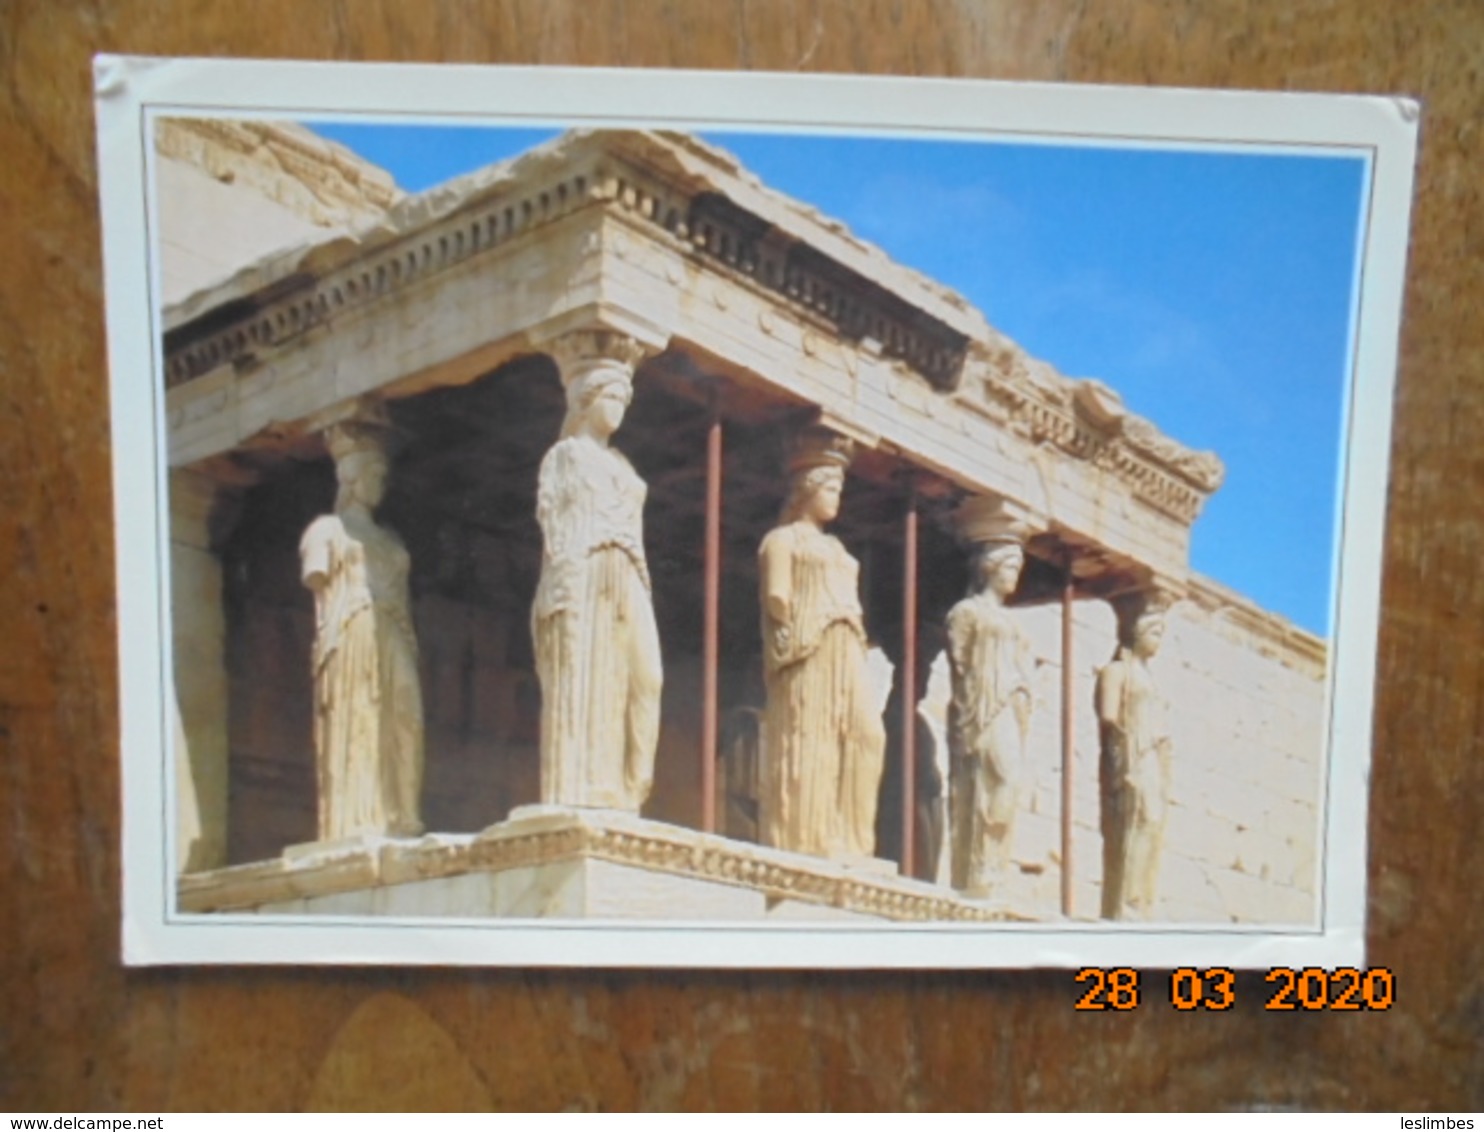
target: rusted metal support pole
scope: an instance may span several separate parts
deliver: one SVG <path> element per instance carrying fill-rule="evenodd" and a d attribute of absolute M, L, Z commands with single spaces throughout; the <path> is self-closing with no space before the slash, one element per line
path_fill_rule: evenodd
<path fill-rule="evenodd" d="M 910 484 L 904 526 L 903 565 L 903 618 L 901 674 L 902 834 L 901 874 L 910 877 L 914 875 L 915 863 L 916 694 L 918 578 L 918 517 L 915 480 Z"/>
<path fill-rule="evenodd" d="M 704 549 L 702 740 L 701 747 L 702 831 L 710 833 L 716 830 L 716 783 L 718 708 L 720 551 L 720 526 L 722 459 L 722 427 L 717 396 L 713 390 L 711 402 L 711 421 L 708 429 Z"/>
<path fill-rule="evenodd" d="M 1071 917 L 1073 913 L 1073 785 L 1075 742 L 1073 606 L 1074 588 L 1071 558 L 1069 554 L 1062 595 L 1061 656 L 1062 668 L 1061 693 L 1061 885 L 1061 909 L 1064 916 Z"/>

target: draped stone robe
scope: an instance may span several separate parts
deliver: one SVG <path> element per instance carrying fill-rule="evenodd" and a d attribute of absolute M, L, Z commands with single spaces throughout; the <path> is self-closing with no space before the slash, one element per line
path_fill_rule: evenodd
<path fill-rule="evenodd" d="M 323 841 L 368 834 L 414 836 L 423 830 L 419 814 L 424 765 L 424 724 L 415 635 L 408 600 L 409 555 L 398 537 L 358 512 L 324 515 L 307 527 L 300 546 L 302 578 L 315 591 L 316 627 L 312 661 L 315 694 L 314 721 L 318 790 L 318 836 Z"/>
<path fill-rule="evenodd" d="M 647 488 L 623 455 L 582 435 L 559 440 L 544 457 L 538 479 L 537 517 L 544 538 L 542 571 L 531 619 L 542 698 L 540 749 L 543 803 L 637 811 L 650 793 L 658 734 L 662 673 L 659 642 L 643 545 L 642 516 Z"/>
<path fill-rule="evenodd" d="M 1114 659 L 1099 674 L 1099 701 L 1103 701 L 1106 682 L 1118 678 L 1119 692 L 1111 720 L 1100 725 L 1100 782 L 1104 869 L 1101 915 L 1110 919 L 1148 919 L 1153 912 L 1167 816 L 1171 751 L 1168 704 L 1147 663 L 1127 648 L 1120 648 Z"/>
<path fill-rule="evenodd" d="M 991 594 L 981 593 L 961 601 L 951 611 L 947 622 L 952 692 L 948 717 L 952 883 L 956 889 L 980 895 L 987 894 L 1008 868 L 1013 847 L 1014 825 L 1024 778 L 1025 745 L 1032 699 L 1029 645 L 1011 613 Z"/>
<path fill-rule="evenodd" d="M 759 557 L 782 556 L 788 565 L 788 615 L 775 620 L 763 599 L 764 670 L 767 693 L 760 807 L 763 843 L 799 852 L 836 857 L 866 857 L 874 855 L 876 804 L 884 760 L 885 734 L 866 670 L 867 643 L 858 591 L 859 566 L 838 539 L 801 520 L 775 528 L 764 538 Z"/>

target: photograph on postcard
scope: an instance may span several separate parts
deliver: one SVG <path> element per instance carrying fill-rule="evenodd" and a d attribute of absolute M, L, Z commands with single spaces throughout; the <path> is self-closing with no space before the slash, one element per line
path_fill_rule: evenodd
<path fill-rule="evenodd" d="M 167 921 L 276 924 L 622 927 L 905 932 L 905 948 L 941 929 L 993 941 L 1017 933 L 1324 933 L 1327 855 L 1353 851 L 1328 836 L 1336 758 L 1332 725 L 1342 529 L 1375 153 L 1361 146 L 860 129 L 803 121 L 786 126 L 353 115 L 307 104 L 301 112 L 154 108 L 145 115 L 158 408 L 163 432 L 169 731 L 159 774 Z"/>

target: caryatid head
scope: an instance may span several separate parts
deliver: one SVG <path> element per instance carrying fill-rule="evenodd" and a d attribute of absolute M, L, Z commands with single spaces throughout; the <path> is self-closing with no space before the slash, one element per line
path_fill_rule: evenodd
<path fill-rule="evenodd" d="M 977 590 L 981 592 L 990 591 L 1002 600 L 1008 598 L 1017 588 L 1025 560 L 1021 542 L 1017 539 L 1006 537 L 998 540 L 982 543 L 976 548 L 975 581 Z"/>
<path fill-rule="evenodd" d="M 382 420 L 351 420 L 338 423 L 326 430 L 325 442 L 335 462 L 338 490 L 335 509 L 341 510 L 358 503 L 369 511 L 376 507 L 384 496 L 389 463 L 390 426 Z"/>
<path fill-rule="evenodd" d="M 782 512 L 783 523 L 806 519 L 821 527 L 838 517 L 845 478 L 845 470 L 854 454 L 854 442 L 822 427 L 815 426 L 803 431 L 796 440 L 789 461 L 790 491 Z"/>
<path fill-rule="evenodd" d="M 1118 624 L 1119 645 L 1141 659 L 1148 660 L 1158 652 L 1165 634 L 1168 609 L 1168 602 L 1153 594 L 1137 594 L 1115 602 Z"/>
<path fill-rule="evenodd" d="M 557 366 L 566 393 L 566 412 L 560 437 L 584 436 L 605 444 L 620 425 L 631 399 L 636 368 L 653 350 L 627 333 L 598 326 L 566 332 L 551 341 L 548 349 Z"/>
<path fill-rule="evenodd" d="M 960 537 L 973 548 L 972 587 L 977 593 L 991 593 L 1003 600 L 1011 595 L 1017 587 L 1025 562 L 1024 545 L 1029 529 L 1023 510 L 998 496 L 986 495 L 968 499 L 959 506 L 956 516 Z"/>
<path fill-rule="evenodd" d="M 610 359 L 596 359 L 566 385 L 567 408 L 561 432 L 562 437 L 585 435 L 605 443 L 621 424 L 633 394 L 632 369 L 622 362 Z"/>

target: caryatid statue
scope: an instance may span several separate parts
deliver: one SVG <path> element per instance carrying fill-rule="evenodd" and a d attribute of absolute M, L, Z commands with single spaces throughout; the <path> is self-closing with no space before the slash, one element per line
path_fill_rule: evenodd
<path fill-rule="evenodd" d="M 559 438 L 543 458 L 538 478 L 537 515 L 543 538 L 542 570 L 532 613 L 532 629 L 541 690 L 540 777 L 542 803 L 638 811 L 650 793 L 659 728 L 663 667 L 643 540 L 643 510 L 648 489 L 625 457 L 609 445 L 631 400 L 634 368 L 646 351 L 636 340 L 615 332 L 593 330 L 566 334 L 552 345 L 565 388 L 567 410 Z"/>
<path fill-rule="evenodd" d="M 789 462 L 790 490 L 777 525 L 764 537 L 759 552 L 766 701 L 760 793 L 761 838 L 764 844 L 798 852 L 845 859 L 871 857 L 875 852 L 875 819 L 885 751 L 885 732 L 867 668 L 868 645 L 859 593 L 859 564 L 825 526 L 837 517 L 852 443 L 817 426 L 801 433 Z"/>
<path fill-rule="evenodd" d="M 1165 630 L 1165 605 L 1157 599 L 1141 595 L 1117 602 L 1119 644 L 1113 660 L 1097 674 L 1095 705 L 1100 737 L 1100 781 L 1103 854 L 1102 916 L 1107 919 L 1149 919 L 1154 907 L 1166 823 L 1171 772 L 1171 741 L 1168 706 L 1149 664 L 1161 645 Z"/>
<path fill-rule="evenodd" d="M 1002 884 L 1010 864 L 1016 819 L 1025 777 L 1026 746 L 1032 706 L 1032 668 L 1028 641 L 1005 602 L 1016 589 L 1024 563 L 1022 544 L 1026 528 L 992 500 L 973 500 L 961 513 L 961 531 L 973 547 L 971 593 L 951 609 L 947 621 L 951 690 L 949 709 L 951 882 L 954 888 L 976 898 L 990 896 Z"/>
<path fill-rule="evenodd" d="M 383 497 L 388 468 L 386 419 L 372 408 L 325 431 L 325 442 L 334 460 L 339 487 L 334 512 L 315 519 L 306 530 L 300 543 L 301 577 L 315 597 L 316 625 L 312 658 L 314 693 L 314 732 L 317 766 L 319 840 L 333 840 L 364 835 L 416 836 L 421 833 L 420 802 L 424 768 L 424 725 L 417 645 L 409 604 L 409 554 L 397 534 L 375 522 L 372 513 Z"/>

